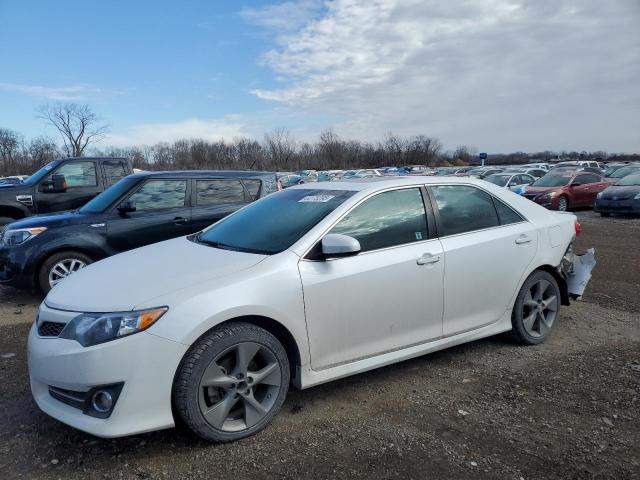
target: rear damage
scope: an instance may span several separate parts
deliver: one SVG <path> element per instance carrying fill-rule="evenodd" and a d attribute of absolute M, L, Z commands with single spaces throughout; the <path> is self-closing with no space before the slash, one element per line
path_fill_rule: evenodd
<path fill-rule="evenodd" d="M 576 254 L 573 250 L 572 244 L 567 249 L 561 263 L 558 267 L 558 272 L 566 282 L 568 297 L 572 299 L 580 299 L 582 296 L 591 277 L 591 273 L 596 263 L 595 256 L 595 249 L 591 248 L 582 254 Z"/>

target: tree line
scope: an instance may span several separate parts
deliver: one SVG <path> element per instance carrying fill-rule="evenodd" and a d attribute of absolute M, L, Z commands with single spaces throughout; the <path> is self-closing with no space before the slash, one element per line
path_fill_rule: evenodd
<path fill-rule="evenodd" d="M 448 166 L 460 166 L 478 163 L 478 151 L 475 147 L 461 146 L 452 151 L 445 151 L 438 139 L 425 135 L 404 137 L 389 133 L 382 139 L 376 142 L 343 139 L 331 129 L 323 131 L 315 142 L 297 141 L 287 129 L 279 128 L 267 133 L 261 141 L 249 138 L 235 138 L 230 141 L 211 141 L 200 139 L 187 139 L 150 145 L 121 148 L 96 146 L 97 142 L 107 139 L 108 126 L 99 124 L 97 115 L 87 106 L 67 103 L 43 106 L 39 110 L 39 117 L 57 130 L 63 142 L 60 147 L 53 138 L 37 137 L 28 141 L 19 133 L 7 128 L 0 128 L 0 176 L 30 174 L 55 158 L 90 155 L 129 158 L 135 168 L 148 170 L 199 169 L 226 169 L 282 171 L 347 169 L 352 168 L 372 168 L 385 166 L 424 165 L 433 167 Z M 586 158 L 613 159 L 604 152 L 546 152 L 490 154 L 489 164 L 521 164 L 533 161 L 544 161 Z M 640 160 L 640 155 L 615 157 L 621 160 Z"/>

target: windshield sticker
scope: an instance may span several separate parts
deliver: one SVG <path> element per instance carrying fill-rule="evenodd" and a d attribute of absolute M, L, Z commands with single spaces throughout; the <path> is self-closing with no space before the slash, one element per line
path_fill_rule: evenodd
<path fill-rule="evenodd" d="M 309 195 L 304 197 L 297 202 L 301 203 L 304 202 L 321 203 L 325 203 L 329 201 L 334 198 L 334 195 Z"/>

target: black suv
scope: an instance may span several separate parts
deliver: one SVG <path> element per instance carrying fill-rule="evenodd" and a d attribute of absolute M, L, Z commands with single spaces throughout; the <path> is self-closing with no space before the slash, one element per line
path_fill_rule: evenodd
<path fill-rule="evenodd" d="M 149 172 L 137 173 L 126 177 L 77 210 L 36 216 L 11 223 L 5 227 L 0 240 L 0 282 L 20 288 L 32 288 L 38 286 L 45 292 L 65 277 L 90 263 L 120 252 L 164 240 L 197 232 L 245 205 L 277 190 L 276 173 L 239 171 L 176 171 L 172 172 Z"/>
<path fill-rule="evenodd" d="M 13 221 L 36 214 L 75 209 L 80 207 L 93 198 L 124 177 L 133 173 L 130 162 L 124 158 L 98 158 L 82 157 L 54 160 L 20 183 L 0 185 L 0 225 L 4 225 Z"/>

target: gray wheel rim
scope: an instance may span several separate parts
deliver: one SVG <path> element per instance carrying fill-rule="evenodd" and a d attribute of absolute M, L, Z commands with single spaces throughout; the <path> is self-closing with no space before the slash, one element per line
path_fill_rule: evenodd
<path fill-rule="evenodd" d="M 52 287 L 71 274 L 85 267 L 86 263 L 78 259 L 72 258 L 64 259 L 58 262 L 50 269 L 48 277 L 50 287 Z"/>
<path fill-rule="evenodd" d="M 522 315 L 524 330 L 531 336 L 537 338 L 545 336 L 551 329 L 557 315 L 558 307 L 558 300 L 556 288 L 548 280 L 542 279 L 534 283 L 527 291 L 524 298 Z"/>
<path fill-rule="evenodd" d="M 566 211 L 567 209 L 567 202 L 566 198 L 562 197 L 561 197 L 558 202 L 558 210 L 561 211 Z"/>
<path fill-rule="evenodd" d="M 199 386 L 199 408 L 206 421 L 214 428 L 229 432 L 237 432 L 253 427 L 268 415 L 277 400 L 282 380 L 281 369 L 278 359 L 270 349 L 263 345 L 253 342 L 241 342 L 220 353 L 209 365 L 202 376 Z"/>

